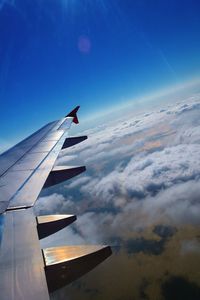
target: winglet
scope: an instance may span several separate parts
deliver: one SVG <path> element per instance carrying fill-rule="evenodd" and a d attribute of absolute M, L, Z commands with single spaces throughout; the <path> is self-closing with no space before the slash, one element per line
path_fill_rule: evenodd
<path fill-rule="evenodd" d="M 80 123 L 79 122 L 77 115 L 78 109 L 79 111 L 80 106 L 78 106 L 67 115 L 65 116 L 68 117 L 73 117 L 73 122 L 76 124 Z"/>

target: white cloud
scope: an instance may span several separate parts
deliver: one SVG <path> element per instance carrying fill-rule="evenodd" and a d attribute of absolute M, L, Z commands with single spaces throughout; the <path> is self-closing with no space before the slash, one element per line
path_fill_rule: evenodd
<path fill-rule="evenodd" d="M 60 212 L 60 211 L 64 212 L 68 214 L 70 212 L 74 209 L 74 202 L 72 202 L 72 198 L 66 199 L 63 195 L 54 193 L 49 196 L 41 197 L 37 200 L 35 207 L 34 206 L 37 215 L 44 214 L 50 214 L 54 213 L 55 214 Z"/>
<path fill-rule="evenodd" d="M 82 186 L 80 191 L 90 193 L 91 197 L 98 198 L 107 203 L 112 200 L 115 205 L 115 198 L 120 195 L 120 196 L 124 195 L 128 198 L 132 197 L 139 198 L 143 198 L 149 195 L 154 195 L 160 191 L 173 185 L 200 177 L 200 162 L 198 159 L 200 152 L 200 145 L 182 145 L 166 148 L 164 150 L 155 152 L 141 157 L 139 155 L 131 159 L 127 166 L 122 170 L 114 170 L 104 177 L 99 179 L 92 179 Z"/>
<path fill-rule="evenodd" d="M 80 177 L 76 179 L 73 180 L 70 184 L 65 187 L 69 189 L 71 188 L 75 188 L 79 186 L 89 182 L 91 179 L 89 176 L 84 176 Z"/>
<path fill-rule="evenodd" d="M 180 143 L 180 139 L 178 132 L 182 132 L 181 126 L 182 128 L 186 122 L 186 127 L 184 130 L 188 130 L 189 126 L 193 127 L 192 121 L 195 117 L 185 118 L 184 112 L 187 114 L 194 112 L 198 115 L 200 106 L 196 99 L 191 98 L 191 103 L 180 102 L 174 105 L 170 105 L 167 111 L 163 109 L 146 114 L 140 114 L 136 116 L 133 116 L 125 120 L 121 119 L 121 120 L 100 126 L 98 130 L 96 128 L 90 131 L 89 137 L 87 141 L 63 153 L 63 155 L 58 162 L 59 164 L 68 163 L 69 161 L 74 162 L 82 160 L 83 162 L 88 163 L 94 162 L 98 160 L 106 160 L 107 158 L 123 155 L 128 155 L 138 148 L 138 149 L 145 145 L 143 144 L 151 139 L 155 139 L 157 134 L 157 139 L 164 139 L 166 135 L 171 133 L 170 130 L 176 132 L 176 141 L 172 141 L 175 142 Z M 161 135 L 159 138 L 159 126 L 161 129 Z M 187 124 L 188 120 L 190 120 L 190 124 Z"/>
<path fill-rule="evenodd" d="M 146 196 L 143 200 L 133 199 L 121 198 L 116 196 L 114 201 L 116 206 L 121 209 L 115 214 L 111 211 L 83 213 L 79 218 L 81 223 L 76 222 L 82 237 L 89 242 L 104 241 L 113 236 L 126 236 L 128 232 L 136 231 L 149 226 L 160 222 L 163 223 L 177 225 L 188 224 L 199 225 L 200 221 L 199 217 L 200 213 L 200 204 L 199 200 L 200 190 L 200 181 L 191 180 L 185 183 L 180 183 L 161 191 L 155 196 Z"/>
<path fill-rule="evenodd" d="M 77 160 L 86 164 L 88 171 L 86 175 L 78 177 L 69 183 L 64 185 L 65 189 L 64 194 L 69 193 L 67 200 L 59 194 L 50 206 L 58 211 L 69 209 L 80 215 L 76 224 L 75 239 L 90 242 L 104 241 L 113 235 L 122 235 L 128 231 L 134 230 L 160 222 L 179 224 L 200 224 L 200 205 L 199 201 L 200 189 L 200 122 L 199 117 L 200 101 L 198 96 L 185 101 L 171 105 L 167 108 L 152 112 L 131 117 L 125 120 L 116 121 L 108 125 L 104 124 L 91 130 L 88 140 L 63 153 L 58 163 L 73 163 Z M 48 199 L 45 204 L 44 200 L 42 210 L 49 204 Z M 76 202 L 77 190 L 79 194 L 79 203 Z M 74 234 L 71 230 L 69 234 Z"/>
<path fill-rule="evenodd" d="M 52 247 L 67 245 L 82 245 L 86 244 L 86 242 L 83 237 L 79 236 L 81 235 L 79 234 L 73 230 L 72 225 L 71 225 L 66 228 L 48 237 L 41 240 L 41 248 L 45 248 Z"/>

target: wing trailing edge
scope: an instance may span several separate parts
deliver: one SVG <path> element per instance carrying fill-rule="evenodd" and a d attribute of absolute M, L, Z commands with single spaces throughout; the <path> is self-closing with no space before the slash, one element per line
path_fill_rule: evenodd
<path fill-rule="evenodd" d="M 51 248 L 43 249 L 43 254 L 45 262 L 45 270 L 48 288 L 50 293 L 70 283 L 80 277 L 94 268 L 102 262 L 112 254 L 111 248 L 108 246 L 96 246 L 91 245 L 87 246 L 83 245 L 76 246 L 68 246 Z"/>
<path fill-rule="evenodd" d="M 76 125 L 79 123 L 77 115 L 79 105 L 63 119 L 50 123 L 31 136 L 15 146 L 0 156 L 0 213 L 5 213 L 5 220 L 0 255 L 0 280 L 1 300 L 34 300 L 38 299 L 49 300 L 48 290 L 53 291 L 64 286 L 88 272 L 112 254 L 110 246 L 69 246 L 41 249 L 39 240 L 53 234 L 67 226 L 76 220 L 76 215 L 63 215 L 35 216 L 33 207 L 38 196 L 42 188 L 53 186 L 80 174 L 86 170 L 85 166 L 76 167 L 58 166 L 53 167 L 61 150 L 77 144 L 87 139 L 87 136 L 75 137 L 68 138 L 68 131 L 73 121 Z"/>

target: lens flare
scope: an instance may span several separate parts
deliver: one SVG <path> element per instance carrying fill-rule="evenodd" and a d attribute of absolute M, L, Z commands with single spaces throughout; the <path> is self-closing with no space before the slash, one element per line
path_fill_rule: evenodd
<path fill-rule="evenodd" d="M 89 38 L 90 37 L 84 36 L 80 36 L 78 42 L 78 48 L 81 53 L 85 54 L 89 54 L 91 50 L 91 42 Z"/>

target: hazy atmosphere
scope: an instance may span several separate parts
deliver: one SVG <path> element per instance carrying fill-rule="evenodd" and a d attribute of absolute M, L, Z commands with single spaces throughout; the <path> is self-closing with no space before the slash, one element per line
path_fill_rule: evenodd
<path fill-rule="evenodd" d="M 196 94 L 177 103 L 163 106 L 159 109 L 114 120 L 87 131 L 89 139 L 81 144 L 63 152 L 58 161 L 59 165 L 87 164 L 87 172 L 79 177 L 46 192 L 39 200 L 36 206 L 37 213 L 77 213 L 78 219 L 75 224 L 47 239 L 42 242 L 43 247 L 49 247 L 53 245 L 63 245 L 63 240 L 68 244 L 111 244 L 113 249 L 113 256 L 100 266 L 82 279 L 72 284 L 67 288 L 53 294 L 52 299 L 62 299 L 63 295 L 68 295 L 70 299 L 141 299 L 171 299 L 171 290 L 177 293 L 177 298 L 184 299 L 184 288 L 191 295 L 197 295 L 196 300 L 200 297 L 200 283 L 198 274 L 200 259 L 199 220 L 200 208 L 199 196 L 200 192 L 200 166 L 199 162 L 200 144 L 200 94 Z"/>
<path fill-rule="evenodd" d="M 80 144 L 61 152 L 56 164 L 62 166 L 85 165 L 87 169 L 85 173 L 54 187 L 42 191 L 35 207 L 36 214 L 77 214 L 77 221 L 63 230 L 41 241 L 42 248 L 61 245 L 106 244 L 112 247 L 113 255 L 88 274 L 50 295 L 51 300 L 105 300 L 200 300 L 200 216 L 200 44 L 200 3 L 196 0 L 169 1 L 150 0 L 56 0 L 0 0 L 0 116 L 1 120 L 0 143 L 1 153 L 49 122 L 63 117 L 77 105 L 81 106 L 78 127 L 73 124 L 69 136 L 86 134 L 89 138 Z"/>

